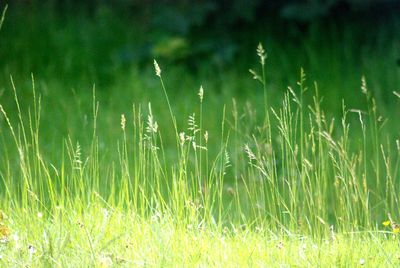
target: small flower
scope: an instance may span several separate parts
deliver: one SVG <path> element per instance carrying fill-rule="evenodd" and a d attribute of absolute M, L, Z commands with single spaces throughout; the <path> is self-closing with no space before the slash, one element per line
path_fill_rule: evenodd
<path fill-rule="evenodd" d="M 43 219 L 43 213 L 42 212 L 38 212 L 37 215 L 37 217 L 41 219 L 42 217 Z"/>
<path fill-rule="evenodd" d="M 111 267 L 113 266 L 113 262 L 110 256 L 105 255 L 101 255 L 100 257 L 99 255 L 98 261 L 99 267 Z"/>
<path fill-rule="evenodd" d="M 400 232 L 400 225 L 394 221 L 393 220 L 389 212 L 388 215 L 389 220 L 384 222 L 383 223 L 384 226 L 388 226 L 390 225 L 392 229 L 392 232 L 395 234 L 399 234 Z"/>
<path fill-rule="evenodd" d="M 159 77 L 161 77 L 161 70 L 156 60 L 154 58 L 154 64 L 156 75 Z"/>
<path fill-rule="evenodd" d="M 34 246 L 33 245 L 29 245 L 28 248 L 29 254 L 32 255 L 36 253 L 36 250 Z"/>
<path fill-rule="evenodd" d="M 13 234 L 12 237 L 12 239 L 16 244 L 19 240 L 19 236 L 17 234 Z"/>
<path fill-rule="evenodd" d="M 0 224 L 0 238 L 2 239 L 7 238 L 10 234 L 11 232 L 9 228 L 5 225 L 1 223 Z"/>
<path fill-rule="evenodd" d="M 20 242 L 19 236 L 17 234 L 13 234 L 11 237 L 11 239 L 10 239 L 13 243 L 15 248 L 20 249 L 22 246 Z"/>
<path fill-rule="evenodd" d="M 359 263 L 361 264 L 359 265 L 364 265 L 365 264 L 365 260 L 364 259 L 360 259 Z"/>
<path fill-rule="evenodd" d="M 101 211 L 104 217 L 105 218 L 109 218 L 110 214 L 110 213 L 107 209 L 103 208 L 102 207 Z"/>
<path fill-rule="evenodd" d="M 84 223 L 78 220 L 77 223 L 78 227 L 82 229 L 83 228 L 85 227 Z"/>
<path fill-rule="evenodd" d="M 336 239 L 335 233 L 334 230 L 334 226 L 332 225 L 329 227 L 330 231 L 330 235 L 331 241 L 335 241 Z"/>

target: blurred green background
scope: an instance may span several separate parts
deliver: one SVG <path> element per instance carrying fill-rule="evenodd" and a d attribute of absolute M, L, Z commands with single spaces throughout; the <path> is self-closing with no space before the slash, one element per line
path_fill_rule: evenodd
<path fill-rule="evenodd" d="M 223 104 L 227 105 L 228 114 L 234 97 L 242 110 L 250 109 L 249 102 L 258 110 L 262 104 L 263 88 L 253 80 L 247 69 L 258 69 L 258 60 L 255 50 L 260 41 L 268 52 L 267 65 L 268 93 L 272 106 L 279 104 L 288 85 L 295 88 L 303 66 L 310 88 L 317 80 L 323 100 L 322 105 L 329 116 L 341 116 L 343 98 L 349 108 L 365 109 L 365 99 L 361 97 L 361 76 L 365 75 L 369 89 L 377 100 L 383 116 L 400 112 L 392 92 L 400 89 L 400 2 L 387 0 L 355 0 L 263 1 L 259 0 L 205 1 L 182 0 L 174 1 L 124 0 L 107 1 L 49 0 L 45 1 L 25 0 L 8 1 L 8 8 L 0 36 L 0 101 L 12 118 L 16 116 L 10 77 L 12 75 L 25 114 L 32 105 L 31 72 L 35 78 L 36 91 L 42 96 L 42 127 L 43 149 L 52 154 L 58 154 L 62 137 L 69 135 L 83 144 L 90 142 L 92 121 L 92 89 L 94 85 L 100 106 L 98 122 L 100 139 L 105 149 L 114 147 L 116 137 L 120 137 L 120 114 L 130 114 L 133 103 L 146 105 L 152 101 L 153 111 L 162 129 L 172 129 L 166 113 L 167 109 L 160 84 L 153 71 L 153 58 L 159 62 L 180 128 L 185 129 L 188 115 L 198 111 L 198 90 L 201 84 L 205 90 L 205 129 L 210 129 L 211 138 L 216 136 L 221 123 Z M 5 128 L 5 120 L 0 116 L 1 129 Z M 311 102 L 313 94 L 312 90 L 306 97 Z M 1 9 L 7 2 L 1 1 Z"/>

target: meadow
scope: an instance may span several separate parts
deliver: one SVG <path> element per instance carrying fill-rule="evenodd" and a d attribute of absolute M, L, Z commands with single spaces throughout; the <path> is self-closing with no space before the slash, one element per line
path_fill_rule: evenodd
<path fill-rule="evenodd" d="M 400 130 L 398 122 L 400 95 L 400 71 L 396 63 L 399 41 L 397 19 L 379 29 L 374 44 L 368 43 L 359 50 L 360 36 L 354 28 L 341 33 L 334 31 L 318 40 L 318 31 L 303 37 L 304 43 L 282 44 L 272 39 L 258 44 L 250 51 L 243 51 L 251 61 L 240 60 L 229 67 L 209 67 L 205 62 L 194 75 L 187 67 L 164 58 L 146 61 L 143 67 L 127 65 L 116 58 L 104 60 L 101 45 L 95 55 L 90 55 L 92 41 L 104 41 L 111 47 L 119 47 L 102 39 L 92 21 L 70 20 L 66 27 L 50 14 L 17 20 L 19 10 L 3 13 L 0 48 L 2 57 L 0 83 L 0 266 L 9 267 L 326 267 L 390 267 L 399 265 L 399 206 Z M 114 18 L 114 30 L 130 31 Z M 95 22 L 110 21 L 106 11 Z M 78 22 L 84 26 L 82 32 L 76 31 Z M 48 30 L 43 36 L 38 33 L 44 28 Z"/>

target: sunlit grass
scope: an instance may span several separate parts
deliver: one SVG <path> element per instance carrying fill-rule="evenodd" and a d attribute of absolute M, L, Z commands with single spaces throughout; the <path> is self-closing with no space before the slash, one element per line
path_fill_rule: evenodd
<path fill-rule="evenodd" d="M 251 86 L 255 96 L 248 101 L 227 98 L 223 90 L 219 93 L 206 89 L 210 81 L 186 88 L 179 72 L 173 74 L 175 80 L 168 80 L 168 67 L 154 61 L 155 73 L 150 79 L 135 71 L 126 80 L 126 90 L 139 91 L 132 100 L 132 106 L 117 92 L 103 92 L 91 86 L 77 94 L 75 89 L 68 91 L 55 79 L 49 82 L 31 77 L 30 84 L 11 77 L 0 98 L 0 266 L 100 267 L 229 266 L 305 267 L 356 266 L 364 265 L 370 267 L 399 265 L 399 181 L 400 151 L 399 130 L 395 114 L 380 114 L 381 104 L 367 85 L 368 77 L 362 76 L 356 90 L 363 107 L 347 107 L 346 102 L 340 103 L 341 115 L 324 113 L 322 94 L 318 82 L 308 81 L 305 71 L 301 68 L 296 86 L 290 86 L 284 94 L 277 94 L 272 88 L 275 82 L 269 80 L 265 48 L 260 44 L 256 50 L 260 65 L 250 71 L 255 81 Z M 217 82 L 222 87 L 234 87 L 239 80 Z M 396 90 L 392 101 L 400 101 Z M 179 98 L 191 101 L 183 105 Z"/>
<path fill-rule="evenodd" d="M 1 105 L 3 123 L 2 140 L 4 147 L 0 173 L 4 190 L 2 194 L 1 239 L 1 262 L 8 266 L 45 263 L 58 266 L 110 266 L 116 264 L 128 266 L 200 265 L 223 266 L 293 265 L 308 266 L 335 264 L 340 266 L 363 265 L 392 265 L 398 262 L 397 249 L 397 226 L 390 214 L 398 216 L 398 169 L 400 153 L 399 142 L 396 137 L 385 135 L 384 129 L 390 122 L 379 118 L 378 108 L 368 89 L 365 78 L 360 83 L 360 96 L 366 96 L 367 110 L 348 110 L 343 103 L 343 116 L 340 120 L 328 119 L 321 109 L 317 83 L 308 89 L 305 73 L 301 71 L 297 89 L 289 88 L 280 107 L 271 107 L 267 104 L 268 92 L 265 75 L 258 76 L 256 70 L 251 73 L 263 84 L 265 107 L 261 121 L 253 117 L 254 110 L 250 107 L 239 115 L 237 104 L 229 114 L 224 107 L 219 131 L 209 130 L 219 136 L 208 136 L 209 131 L 203 128 L 207 121 L 203 116 L 203 104 L 207 99 L 207 91 L 200 87 L 198 94 L 198 113 L 189 114 L 187 123 L 178 125 L 168 97 L 168 90 L 162 79 L 160 66 L 155 64 L 156 74 L 160 79 L 166 102 L 162 104 L 169 113 L 169 128 L 161 129 L 149 103 L 147 107 L 133 106 L 131 115 L 121 113 L 120 122 L 115 124 L 120 133 L 120 139 L 114 143 L 118 158 L 110 162 L 102 160 L 99 133 L 105 129 L 98 129 L 99 105 L 94 88 L 92 95 L 92 126 L 84 134 L 92 138 L 84 154 L 78 140 L 67 137 L 63 143 L 59 162 L 55 164 L 44 156 L 41 150 L 40 125 L 42 97 L 36 94 L 35 81 L 32 75 L 32 103 L 26 113 L 21 106 L 16 85 L 11 77 L 11 83 L 18 114 L 11 117 Z M 305 106 L 302 95 L 314 90 L 314 104 Z M 176 141 L 168 145 L 163 139 L 163 131 L 173 132 Z M 263 50 L 258 47 L 262 71 L 265 64 Z M 359 123 L 350 125 L 347 118 L 354 113 Z M 355 128 L 362 135 L 358 138 L 351 133 Z"/>
<path fill-rule="evenodd" d="M 3 239 L 0 245 L 1 264 L 6 267 L 21 266 L 82 267 L 141 267 L 148 266 L 153 267 L 200 266 L 223 267 L 237 266 L 244 267 L 264 266 L 273 267 L 291 266 L 302 267 L 344 267 L 365 265 L 366 267 L 395 266 L 399 264 L 398 239 L 382 232 L 343 233 L 316 240 L 297 234 L 272 233 L 261 229 L 251 230 L 233 226 L 220 230 L 211 227 L 190 225 L 176 225 L 168 215 L 154 215 L 151 219 L 144 220 L 133 211 L 105 208 L 94 199 L 93 205 L 89 206 L 81 213 L 70 207 L 60 207 L 51 215 L 38 216 L 31 211 L 15 210 L 7 214 L 6 222 L 14 226 L 7 243 Z"/>

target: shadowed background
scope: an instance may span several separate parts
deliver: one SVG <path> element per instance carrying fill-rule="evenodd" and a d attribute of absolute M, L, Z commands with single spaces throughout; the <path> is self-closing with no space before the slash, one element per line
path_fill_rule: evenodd
<path fill-rule="evenodd" d="M 151 101 L 154 113 L 162 128 L 170 128 L 168 119 L 164 119 L 167 109 L 160 86 L 153 69 L 153 58 L 159 62 L 180 128 L 186 127 L 187 116 L 194 112 L 193 107 L 198 101 L 197 91 L 202 84 L 205 90 L 204 114 L 207 119 L 205 129 L 219 129 L 222 115 L 222 103 L 230 108 L 234 97 L 241 107 L 250 102 L 255 108 L 262 106 L 262 88 L 247 71 L 258 67 L 258 59 L 254 49 L 260 41 L 268 54 L 266 62 L 268 91 L 271 105 L 280 103 L 287 86 L 295 87 L 300 75 L 300 67 L 304 68 L 310 86 L 317 80 L 323 101 L 322 105 L 329 116 L 341 117 L 343 98 L 350 108 L 361 109 L 365 103 L 360 94 L 361 76 L 365 75 L 369 88 L 380 105 L 383 116 L 399 111 L 392 92 L 400 87 L 400 37 L 399 2 L 387 0 L 275 1 L 189 1 L 185 0 L 173 1 L 33 1 L 10 1 L 0 36 L 0 102 L 9 111 L 16 111 L 11 90 L 10 75 L 12 75 L 26 114 L 32 98 L 31 72 L 35 78 L 36 89 L 42 97 L 42 136 L 46 141 L 43 149 L 50 153 L 58 152 L 61 137 L 70 136 L 84 144 L 91 140 L 89 129 L 92 125 L 92 91 L 94 84 L 100 104 L 99 129 L 107 130 L 99 133 L 106 142 L 120 136 L 120 115 L 131 111 L 132 103 L 147 105 Z M 104 142 L 105 149 L 115 146 Z M 305 97 L 311 102 L 312 92 Z M 2 9 L 7 2 L 1 1 Z M 17 114 L 10 112 L 11 118 Z"/>

